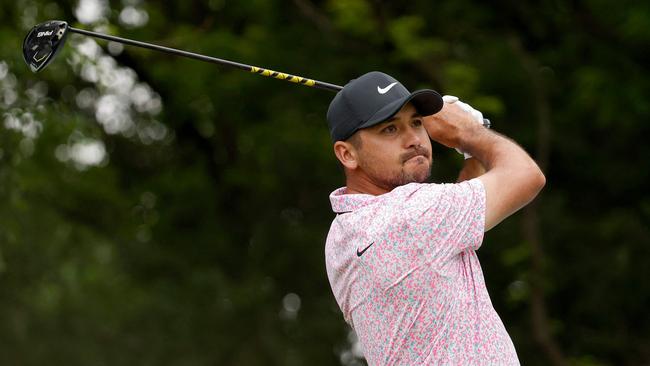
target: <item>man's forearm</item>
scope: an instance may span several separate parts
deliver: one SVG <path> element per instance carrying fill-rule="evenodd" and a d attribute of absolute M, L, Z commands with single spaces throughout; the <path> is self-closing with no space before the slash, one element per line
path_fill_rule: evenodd
<path fill-rule="evenodd" d="M 474 158 L 480 162 L 486 171 L 488 171 L 497 166 L 505 166 L 514 167 L 518 165 L 522 165 L 527 166 L 532 165 L 537 166 L 530 156 L 515 142 L 505 136 L 499 134 L 494 131 L 486 129 L 482 127 L 476 127 L 469 133 L 463 135 L 460 144 L 461 149 L 470 153 Z"/>

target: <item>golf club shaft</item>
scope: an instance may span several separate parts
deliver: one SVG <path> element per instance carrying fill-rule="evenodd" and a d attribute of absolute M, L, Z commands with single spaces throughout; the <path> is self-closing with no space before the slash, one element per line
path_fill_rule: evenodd
<path fill-rule="evenodd" d="M 84 35 L 121 43 L 138 47 L 146 48 L 212 63 L 223 65 L 261 75 L 291 82 L 311 87 L 337 92 L 343 88 L 341 86 L 333 84 L 275 71 L 254 66 L 199 54 L 143 42 L 133 40 L 75 28 L 68 26 L 68 31 Z"/>
<path fill-rule="evenodd" d="M 337 92 L 343 88 L 338 85 L 271 70 L 246 64 L 236 62 L 176 49 L 119 37 L 94 32 L 76 28 L 68 27 L 68 31 L 75 33 L 125 44 L 159 51 L 212 63 L 226 66 L 273 78 L 307 86 Z M 483 125 L 489 129 L 491 125 L 489 119 L 484 118 Z"/>

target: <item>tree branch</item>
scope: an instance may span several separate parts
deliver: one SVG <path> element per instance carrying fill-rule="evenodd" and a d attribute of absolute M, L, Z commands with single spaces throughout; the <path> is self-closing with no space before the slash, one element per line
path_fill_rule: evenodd
<path fill-rule="evenodd" d="M 322 31 L 328 34 L 334 34 L 335 30 L 329 18 L 320 12 L 315 5 L 308 0 L 293 0 L 294 3 L 305 17 L 313 23 Z"/>

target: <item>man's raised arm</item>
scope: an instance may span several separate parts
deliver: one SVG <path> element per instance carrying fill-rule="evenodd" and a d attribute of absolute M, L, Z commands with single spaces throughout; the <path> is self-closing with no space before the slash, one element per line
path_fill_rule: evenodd
<path fill-rule="evenodd" d="M 545 177 L 533 159 L 518 145 L 513 141 L 504 136 L 478 125 L 473 119 L 471 115 L 453 104 L 445 104 L 442 110 L 438 113 L 425 118 L 425 128 L 433 140 L 449 147 L 457 148 L 469 153 L 485 167 L 486 173 L 479 176 L 484 185 L 486 192 L 486 208 L 485 231 L 490 229 L 512 214 L 526 205 L 536 196 L 545 184 Z"/>

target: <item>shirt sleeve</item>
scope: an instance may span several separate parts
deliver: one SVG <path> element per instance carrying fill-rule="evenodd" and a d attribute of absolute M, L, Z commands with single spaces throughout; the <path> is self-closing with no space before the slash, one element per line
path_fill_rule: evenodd
<path fill-rule="evenodd" d="M 422 184 L 414 185 L 411 192 L 405 192 L 402 210 L 403 218 L 408 226 L 415 243 L 427 257 L 443 258 L 452 256 L 469 249 L 477 250 L 482 243 L 485 223 L 485 190 L 482 182 L 476 178 L 471 180 L 454 184 Z"/>

